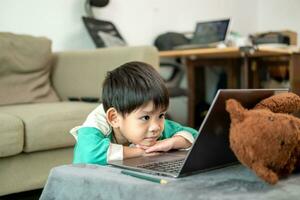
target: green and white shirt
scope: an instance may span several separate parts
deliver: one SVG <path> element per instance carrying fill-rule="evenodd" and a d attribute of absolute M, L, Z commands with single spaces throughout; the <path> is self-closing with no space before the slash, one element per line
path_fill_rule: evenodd
<path fill-rule="evenodd" d="M 123 160 L 123 144 L 116 144 L 113 138 L 113 132 L 111 127 L 106 120 L 106 115 L 102 104 L 101 104 L 89 114 L 85 122 L 80 126 L 74 127 L 70 132 L 75 138 L 77 142 L 74 149 L 74 154 L 73 163 L 88 163 L 105 165 L 112 160 Z M 163 131 L 159 139 L 160 140 L 173 137 L 175 135 L 179 135 L 183 137 L 193 144 L 194 140 L 198 133 L 196 130 L 191 128 L 182 126 L 178 123 L 169 120 L 165 120 L 165 126 Z"/>

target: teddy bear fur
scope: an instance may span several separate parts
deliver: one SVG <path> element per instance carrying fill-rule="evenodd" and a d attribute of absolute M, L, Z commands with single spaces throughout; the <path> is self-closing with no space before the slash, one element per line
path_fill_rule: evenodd
<path fill-rule="evenodd" d="M 231 148 L 240 162 L 251 169 L 261 178 L 270 184 L 274 184 L 278 182 L 279 178 L 284 177 L 292 173 L 295 169 L 300 167 L 300 119 L 290 114 L 292 113 L 300 111 L 300 97 L 293 93 L 290 92 L 286 93 L 281 93 L 270 97 L 259 102 L 254 108 L 249 110 L 244 108 L 239 102 L 233 99 L 226 100 L 226 109 L 230 115 L 231 121 L 229 139 Z"/>

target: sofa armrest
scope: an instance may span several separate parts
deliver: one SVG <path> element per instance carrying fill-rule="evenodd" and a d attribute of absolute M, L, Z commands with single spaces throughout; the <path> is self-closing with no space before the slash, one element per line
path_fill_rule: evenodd
<path fill-rule="evenodd" d="M 107 71 L 110 71 L 124 63 L 131 61 L 142 61 L 148 63 L 157 68 L 159 65 L 159 58 L 157 48 L 150 46 L 140 46 L 136 47 L 119 47 L 98 49 L 78 51 L 58 52 L 54 53 L 54 65 L 51 78 L 53 86 L 59 96 L 62 100 L 66 100 L 70 97 L 90 97 L 101 98 L 101 85 L 105 78 Z"/>

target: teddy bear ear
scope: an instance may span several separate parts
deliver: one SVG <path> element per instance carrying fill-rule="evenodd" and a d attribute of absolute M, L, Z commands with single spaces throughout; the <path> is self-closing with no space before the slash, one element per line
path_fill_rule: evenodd
<path fill-rule="evenodd" d="M 236 123 L 241 122 L 243 121 L 245 116 L 244 117 L 244 112 L 246 111 L 243 107 L 237 100 L 233 99 L 228 99 L 226 102 L 226 108 L 227 112 L 229 112 L 231 120 L 232 123 Z"/>

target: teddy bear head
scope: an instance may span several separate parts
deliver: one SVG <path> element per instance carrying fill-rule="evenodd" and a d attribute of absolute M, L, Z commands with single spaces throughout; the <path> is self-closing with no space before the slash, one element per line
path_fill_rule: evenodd
<path fill-rule="evenodd" d="M 300 97 L 292 93 L 282 93 L 268 98 L 260 102 L 252 109 L 246 109 L 237 101 L 233 99 L 226 100 L 226 109 L 230 115 L 231 121 L 229 139 L 231 148 L 240 162 L 254 171 L 261 178 L 271 184 L 277 183 L 278 179 L 291 173 L 300 165 L 300 119 L 288 113 L 292 113 L 300 110 Z"/>

